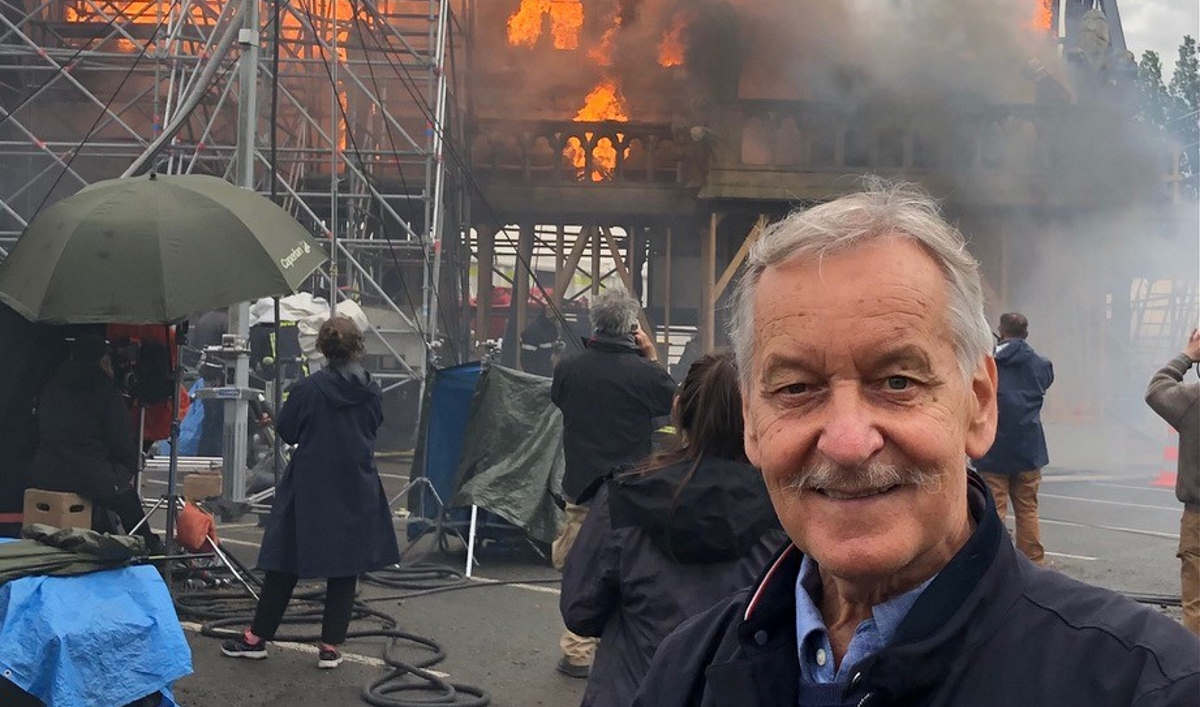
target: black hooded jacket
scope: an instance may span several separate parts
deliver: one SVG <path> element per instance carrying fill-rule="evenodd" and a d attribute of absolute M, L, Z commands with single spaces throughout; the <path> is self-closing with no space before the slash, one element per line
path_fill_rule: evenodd
<path fill-rule="evenodd" d="M 129 425 L 128 409 L 113 382 L 96 363 L 85 364 L 75 360 L 67 360 L 41 391 L 38 403 L 38 447 L 31 470 L 33 486 L 43 489 L 76 493 L 95 502 L 102 502 L 128 486 L 138 463 L 137 441 Z"/>
<path fill-rule="evenodd" d="M 258 560 L 258 567 L 308 578 L 355 576 L 399 561 L 399 552 L 386 496 L 373 461 L 376 433 L 382 421 L 381 391 L 360 365 L 325 368 L 293 385 L 278 418 L 277 427 L 281 440 L 297 446 L 278 487 Z"/>
<path fill-rule="evenodd" d="M 682 624 L 662 644 L 633 704 L 642 707 L 794 707 L 798 704 L 879 707 L 1194 707 L 1200 694 L 1200 640 L 1170 618 L 1105 589 L 1083 584 L 1055 571 L 1038 567 L 1015 551 L 980 477 L 970 474 L 967 503 L 978 526 L 966 544 L 922 592 L 887 647 L 852 666 L 849 679 L 832 701 L 817 701 L 809 694 L 801 703 L 794 592 L 803 554 L 792 544 L 781 551 L 756 584 Z"/>
<path fill-rule="evenodd" d="M 551 393 L 552 402 L 562 411 L 564 456 L 566 468 L 562 485 L 567 499 L 577 503 L 586 503 L 586 492 L 599 479 L 612 470 L 646 457 L 650 452 L 655 418 L 669 415 L 677 385 L 664 368 L 640 355 L 632 337 L 608 337 L 599 334 L 587 342 L 586 350 L 561 360 L 554 371 Z"/>
<path fill-rule="evenodd" d="M 580 635 L 602 637 L 582 704 L 627 707 L 659 644 L 679 623 L 750 583 L 785 539 L 758 471 L 746 463 L 705 457 L 688 483 L 680 488 L 693 464 L 687 461 L 646 475 L 620 474 L 598 492 L 564 567 L 561 609 L 566 626 Z"/>

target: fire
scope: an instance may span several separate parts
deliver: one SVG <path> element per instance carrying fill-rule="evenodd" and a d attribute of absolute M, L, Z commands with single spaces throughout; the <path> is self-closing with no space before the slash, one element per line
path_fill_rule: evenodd
<path fill-rule="evenodd" d="M 550 31 L 554 48 L 561 50 L 573 50 L 578 48 L 580 31 L 584 21 L 584 10 L 581 0 L 522 0 L 518 10 L 511 15 L 507 22 L 508 41 L 510 45 L 534 48 L 542 36 L 544 17 L 549 14 L 551 24 Z"/>
<path fill-rule="evenodd" d="M 615 121 L 624 122 L 629 120 L 625 100 L 616 81 L 611 78 L 603 78 L 586 97 L 584 106 L 578 111 L 574 118 L 575 122 L 584 122 Z"/>
<path fill-rule="evenodd" d="M 599 45 L 589 50 L 588 55 L 595 63 L 601 66 L 611 66 L 615 39 L 616 35 L 622 24 L 621 18 L 619 15 L 613 18 L 613 23 L 603 34 Z"/>
<path fill-rule="evenodd" d="M 683 34 L 688 22 L 687 14 L 681 11 L 676 13 L 673 18 L 671 28 L 663 35 L 658 48 L 658 63 L 665 68 L 684 65 L 685 46 L 683 40 Z"/>
<path fill-rule="evenodd" d="M 1035 5 L 1034 14 L 1031 23 L 1034 29 L 1048 32 L 1052 30 L 1052 22 L 1053 18 L 1052 5 L 1055 0 L 1034 0 Z"/>

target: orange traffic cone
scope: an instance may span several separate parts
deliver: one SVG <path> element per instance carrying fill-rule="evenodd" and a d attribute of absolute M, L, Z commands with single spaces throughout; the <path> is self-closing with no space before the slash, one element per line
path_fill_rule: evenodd
<path fill-rule="evenodd" d="M 1162 460 L 1162 466 L 1156 479 L 1151 482 L 1152 487 L 1174 488 L 1176 483 L 1178 452 L 1178 433 L 1174 428 L 1168 427 L 1167 442 L 1163 449 Z"/>

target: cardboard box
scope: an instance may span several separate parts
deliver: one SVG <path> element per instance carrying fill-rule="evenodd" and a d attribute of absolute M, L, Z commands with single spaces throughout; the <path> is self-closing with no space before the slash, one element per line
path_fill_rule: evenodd
<path fill-rule="evenodd" d="M 192 472 L 184 475 L 183 484 L 183 495 L 185 499 L 197 500 L 221 496 L 223 487 L 222 482 L 222 474 L 218 472 Z"/>
<path fill-rule="evenodd" d="M 39 523 L 61 528 L 77 528 L 90 529 L 92 525 L 92 506 L 91 502 L 73 493 L 49 491 L 30 487 L 24 494 L 24 512 L 23 525 Z"/>

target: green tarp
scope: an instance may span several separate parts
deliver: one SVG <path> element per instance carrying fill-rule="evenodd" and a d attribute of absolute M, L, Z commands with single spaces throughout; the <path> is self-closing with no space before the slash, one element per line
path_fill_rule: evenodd
<path fill-rule="evenodd" d="M 550 399 L 551 380 L 493 364 L 485 368 L 478 383 L 466 429 L 453 506 L 476 505 L 523 529 L 533 539 L 548 543 L 553 541 L 563 520 L 555 498 L 562 495 L 561 484 L 564 468 L 561 413 Z"/>
<path fill-rule="evenodd" d="M 0 543 L 0 584 L 25 576 L 38 575 L 68 576 L 88 573 L 123 566 L 135 557 L 146 554 L 142 538 L 104 534 L 84 529 L 62 529 L 40 524 L 33 524 L 23 529 L 24 540 Z"/>

